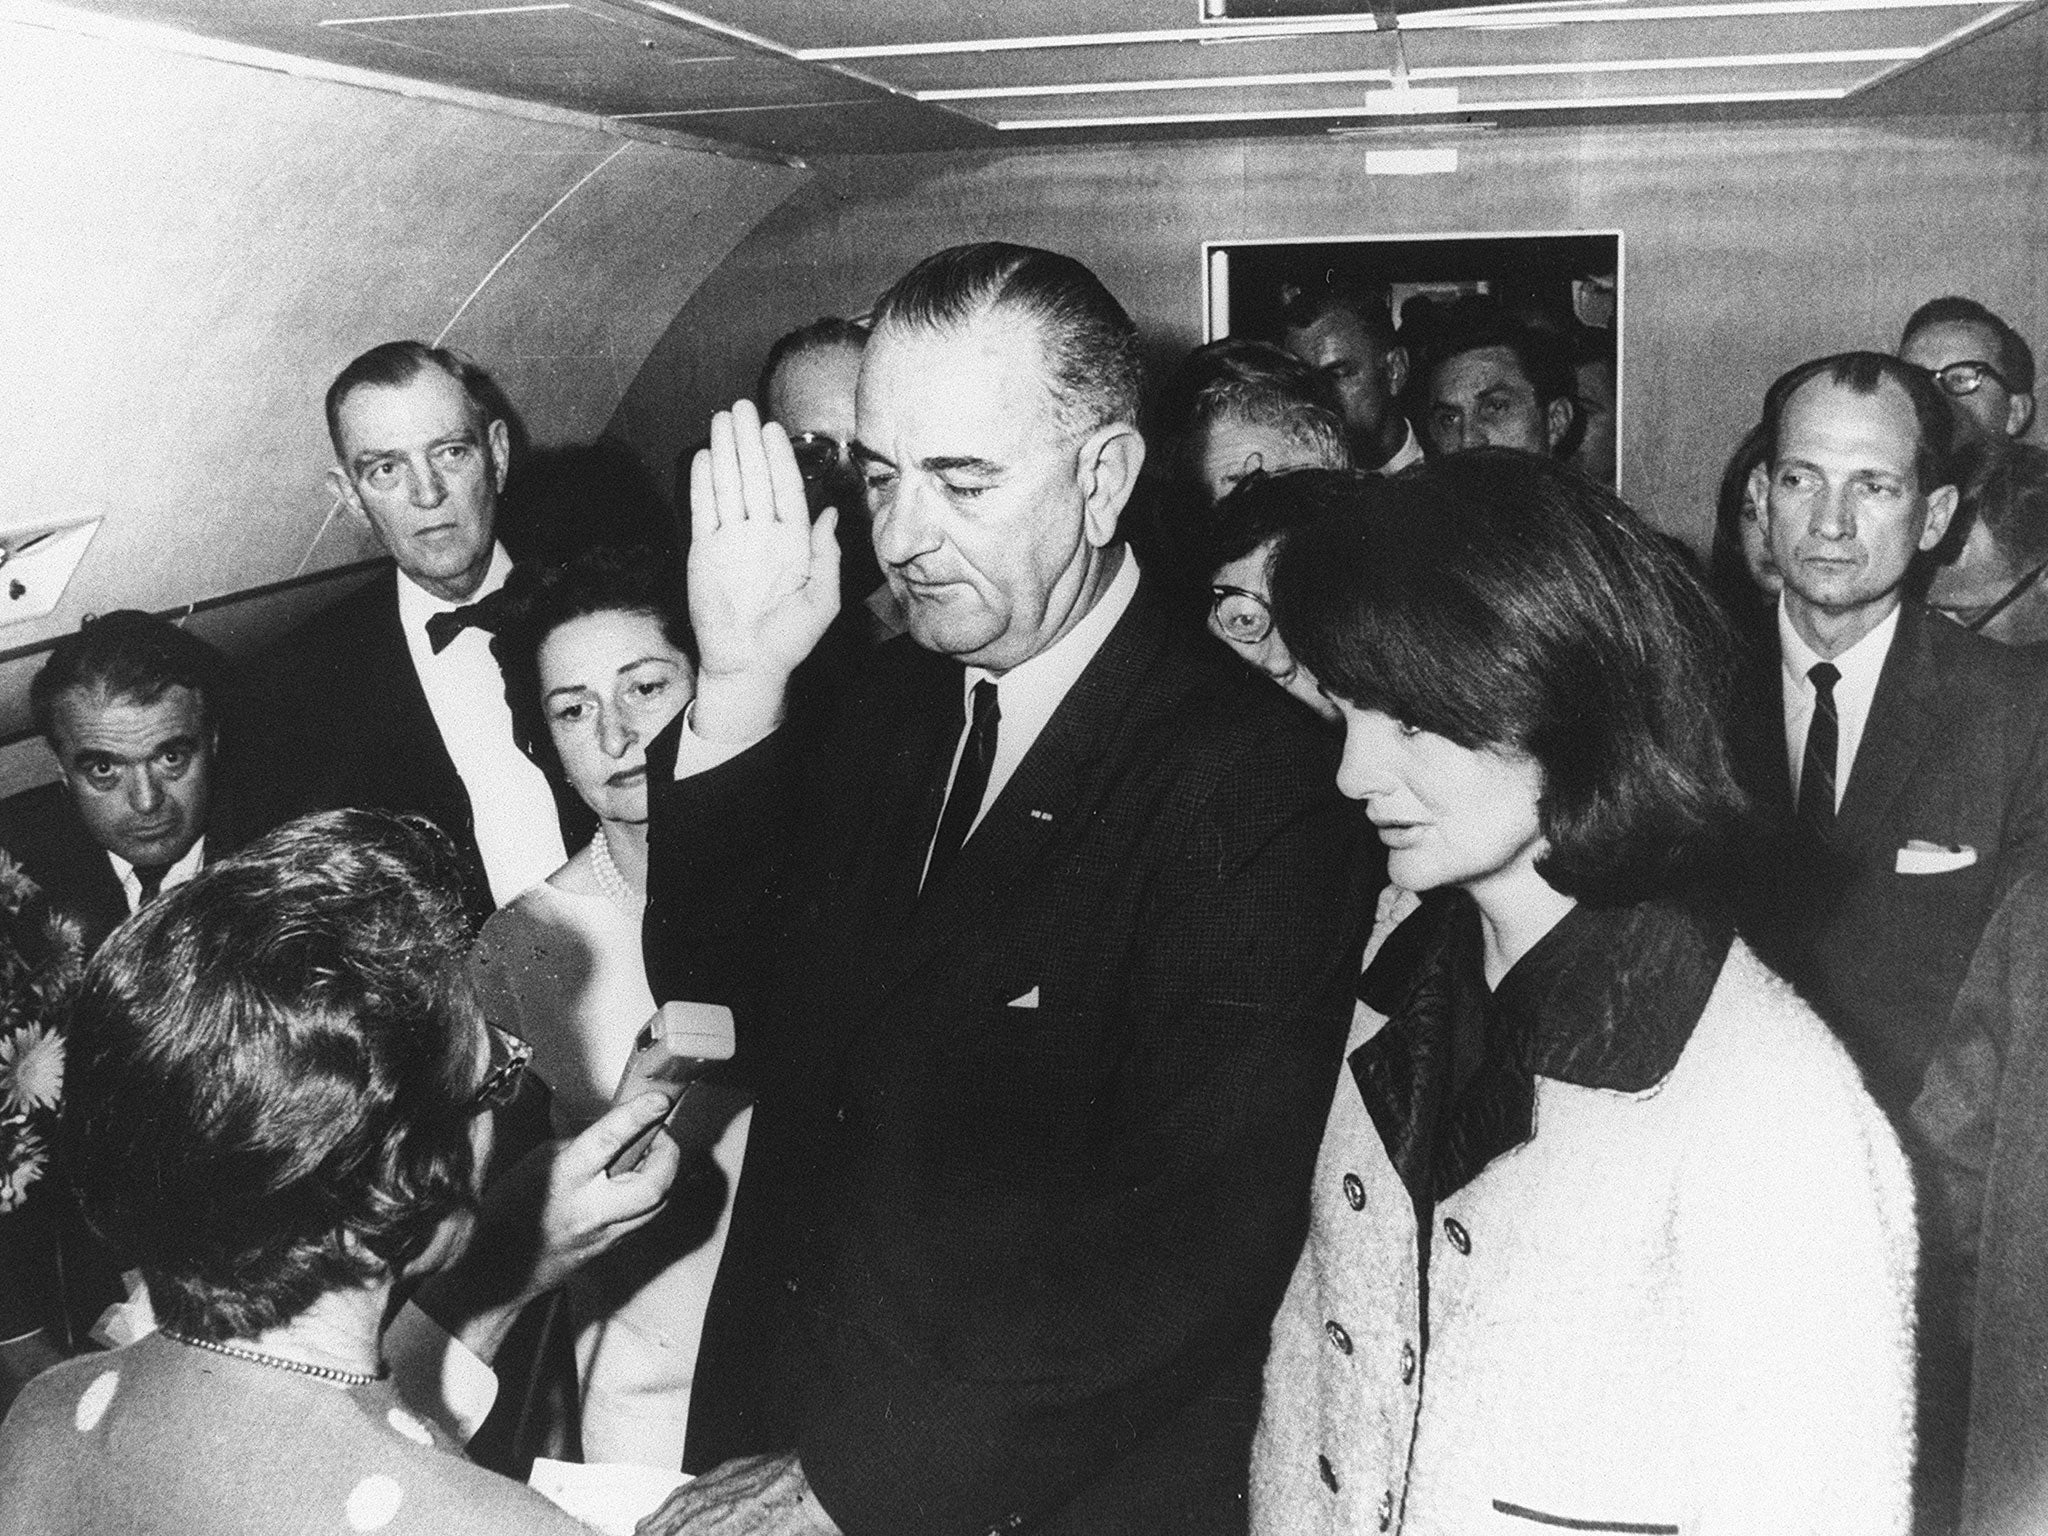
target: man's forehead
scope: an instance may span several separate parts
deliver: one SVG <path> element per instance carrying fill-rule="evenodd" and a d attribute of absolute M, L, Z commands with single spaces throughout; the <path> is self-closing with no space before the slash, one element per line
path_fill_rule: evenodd
<path fill-rule="evenodd" d="M 1860 445 L 1885 448 L 1901 459 L 1910 460 L 1919 448 L 1919 422 L 1910 395 L 1893 379 L 1883 378 L 1874 391 L 1865 392 L 1823 375 L 1806 381 L 1787 398 L 1781 412 L 1779 433 L 1781 457 L 1794 440 L 1856 441 Z"/>
<path fill-rule="evenodd" d="M 69 759 L 87 753 L 125 760 L 145 760 L 168 742 L 188 738 L 203 742 L 207 734 L 203 696 L 185 685 L 173 685 L 155 700 L 145 701 L 99 689 L 72 688 L 56 696 L 52 722 L 62 755 Z"/>
<path fill-rule="evenodd" d="M 1516 385 L 1534 390 L 1514 351 L 1506 346 L 1486 345 L 1451 355 L 1437 366 L 1432 380 L 1433 392 L 1440 395 L 1453 390 L 1475 392 L 1502 384 Z"/>
<path fill-rule="evenodd" d="M 484 424 L 481 411 L 458 382 L 437 369 L 425 369 L 404 384 L 367 384 L 350 391 L 336 410 L 339 432 L 345 456 L 408 448 L 461 433 L 480 434 Z"/>
<path fill-rule="evenodd" d="M 1992 328 L 1977 320 L 1937 321 L 1921 327 L 1904 340 L 1901 350 L 1901 356 L 1919 366 L 1938 369 L 1959 361 L 1974 360 L 1997 364 L 1999 360 L 1999 338 Z"/>
<path fill-rule="evenodd" d="M 1007 425 L 1014 429 L 1036 409 L 1050 411 L 1056 404 L 1048 362 L 1038 326 L 1026 316 L 994 308 L 948 327 L 884 326 L 873 335 L 863 355 L 857 394 L 857 414 L 864 440 L 883 428 Z"/>
<path fill-rule="evenodd" d="M 1285 334 L 1290 338 L 1296 338 L 1311 352 L 1319 365 L 1339 357 L 1363 355 L 1371 347 L 1371 339 L 1361 321 L 1347 309 L 1332 308 L 1305 327 L 1290 330 Z M 1300 350 L 1300 346 L 1290 346 L 1289 350 Z"/>

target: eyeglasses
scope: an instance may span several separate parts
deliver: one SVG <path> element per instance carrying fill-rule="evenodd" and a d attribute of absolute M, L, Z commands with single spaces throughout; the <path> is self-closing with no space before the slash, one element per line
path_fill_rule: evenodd
<path fill-rule="evenodd" d="M 827 434 L 816 432 L 807 432 L 793 435 L 789 441 L 801 475 L 807 481 L 821 480 L 846 463 L 850 445 Z"/>
<path fill-rule="evenodd" d="M 1258 644 L 1271 633 L 1273 622 L 1271 611 L 1266 600 L 1258 594 L 1236 586 L 1212 585 L 1211 615 L 1222 635 L 1233 642 L 1246 646 Z"/>
<path fill-rule="evenodd" d="M 1987 377 L 2011 394 L 2013 388 L 1999 373 L 1994 366 L 1986 361 L 1972 359 L 1958 361 L 1937 369 L 1926 370 L 1944 392 L 1953 397 L 1964 397 L 1976 393 Z"/>
<path fill-rule="evenodd" d="M 486 1023 L 490 1055 L 490 1066 L 467 1106 L 468 1114 L 476 1115 L 506 1107 L 516 1095 L 523 1075 L 532 1058 L 533 1048 L 528 1042 L 494 1025 Z"/>

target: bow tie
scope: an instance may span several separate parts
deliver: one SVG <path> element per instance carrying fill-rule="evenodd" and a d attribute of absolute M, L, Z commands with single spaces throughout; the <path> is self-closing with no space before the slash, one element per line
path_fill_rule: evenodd
<path fill-rule="evenodd" d="M 475 627 L 489 634 L 496 634 L 504 621 L 502 591 L 490 595 L 476 602 L 447 611 L 434 613 L 427 618 L 425 627 L 433 654 L 440 655 L 466 628 Z"/>

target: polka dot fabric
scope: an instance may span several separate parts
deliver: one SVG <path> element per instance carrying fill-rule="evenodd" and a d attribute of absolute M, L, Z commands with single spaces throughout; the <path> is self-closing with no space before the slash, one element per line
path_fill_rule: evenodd
<path fill-rule="evenodd" d="M 33 1531 L 39 1536 L 87 1536 L 115 1528 L 130 1536 L 574 1536 L 585 1529 L 531 1490 L 470 1464 L 442 1426 L 403 1403 L 389 1383 L 347 1388 L 184 1347 L 155 1335 L 120 1351 L 69 1361 L 29 1385 L 0 1429 L 0 1532 Z"/>

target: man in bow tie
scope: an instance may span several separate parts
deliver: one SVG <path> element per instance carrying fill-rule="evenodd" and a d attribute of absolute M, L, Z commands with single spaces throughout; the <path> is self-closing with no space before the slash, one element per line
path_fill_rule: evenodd
<path fill-rule="evenodd" d="M 498 668 L 489 648 L 492 601 L 513 567 L 496 534 L 499 499 L 509 468 L 510 432 L 484 372 L 456 353 L 408 340 L 375 347 L 344 367 L 327 392 L 326 416 L 338 463 L 329 475 L 339 501 L 366 525 L 397 565 L 392 578 L 374 579 L 296 631 L 270 656 L 262 674 L 264 708 L 252 788 L 264 795 L 256 825 L 268 825 L 311 810 L 350 806 L 424 814 L 450 832 L 469 858 L 466 886 L 478 919 L 555 870 L 590 823 L 579 801 L 548 779 L 517 746 Z"/>

